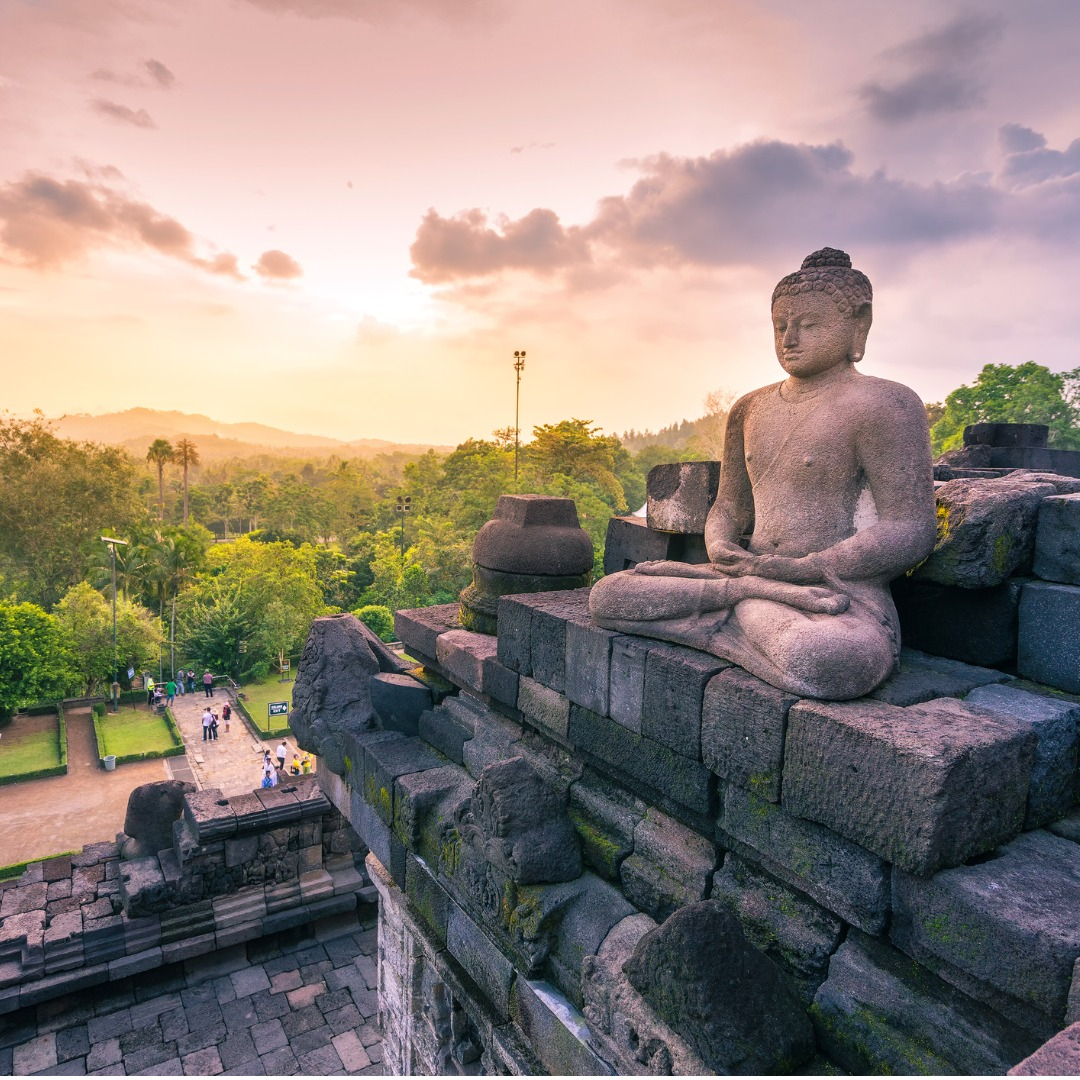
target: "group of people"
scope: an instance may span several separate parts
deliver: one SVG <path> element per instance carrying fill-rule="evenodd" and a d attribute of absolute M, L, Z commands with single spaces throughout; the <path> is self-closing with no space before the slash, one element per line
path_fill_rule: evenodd
<path fill-rule="evenodd" d="M 264 751 L 262 765 L 263 776 L 261 786 L 267 788 L 278 786 L 279 774 L 285 771 L 288 747 L 286 742 L 283 738 L 276 750 L 276 764 L 268 748 Z M 288 771 L 292 776 L 307 775 L 311 773 L 313 765 L 313 760 L 310 754 L 305 752 L 302 758 L 296 752 L 292 756 L 292 762 Z"/>
<path fill-rule="evenodd" d="M 218 716 L 208 705 L 205 709 L 202 718 L 203 741 L 217 741 L 219 727 Z M 227 700 L 221 710 L 221 721 L 227 734 L 230 730 L 231 706 Z"/>
<path fill-rule="evenodd" d="M 195 692 L 196 682 L 196 671 L 179 669 L 167 682 L 163 691 L 160 684 L 156 683 L 152 676 L 148 676 L 145 684 L 147 692 L 147 705 L 156 708 L 162 706 L 171 707 L 176 696 Z M 213 675 L 207 669 L 201 677 L 206 698 L 213 698 Z"/>

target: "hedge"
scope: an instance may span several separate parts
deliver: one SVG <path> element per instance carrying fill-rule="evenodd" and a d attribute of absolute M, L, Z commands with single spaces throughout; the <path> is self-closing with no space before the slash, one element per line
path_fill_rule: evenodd
<path fill-rule="evenodd" d="M 116 765 L 142 761 L 151 760 L 181 755 L 185 753 L 185 747 L 182 736 L 177 726 L 170 709 L 166 708 L 163 715 L 168 732 L 173 742 L 173 746 L 163 751 L 151 751 L 116 756 Z M 97 712 L 93 710 L 92 715 L 99 759 L 104 766 L 105 750 L 104 737 L 98 722 L 99 718 Z"/>
<path fill-rule="evenodd" d="M 66 722 L 63 708 L 60 702 L 50 706 L 35 706 L 32 711 L 26 709 L 26 715 L 40 716 L 50 712 L 56 713 L 59 765 L 12 775 L 0 778 L 0 786 L 30 780 L 64 775 L 68 774 L 68 755 Z"/>
<path fill-rule="evenodd" d="M 77 855 L 81 849 L 57 853 L 52 855 L 34 858 L 0 867 L 0 881 L 2 881 L 21 876 L 30 865 L 65 856 Z"/>
<path fill-rule="evenodd" d="M 239 712 L 250 728 L 258 738 L 264 741 L 268 741 L 292 735 L 292 729 L 287 726 L 280 728 L 273 728 L 268 731 L 259 727 L 242 701 L 238 699 L 235 702 L 235 710 Z"/>

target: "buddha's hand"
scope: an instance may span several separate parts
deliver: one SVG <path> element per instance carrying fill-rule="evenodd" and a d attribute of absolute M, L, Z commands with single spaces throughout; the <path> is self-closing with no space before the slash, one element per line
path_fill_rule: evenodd
<path fill-rule="evenodd" d="M 831 570 L 826 561 L 818 552 L 801 557 L 793 557 L 764 554 L 755 554 L 739 549 L 717 551 L 713 556 L 713 562 L 731 576 L 751 575 L 773 580 L 805 585 L 823 583 L 840 594 L 845 591 L 842 583 Z"/>
<path fill-rule="evenodd" d="M 634 567 L 631 572 L 651 576 L 715 579 L 719 576 L 723 576 L 727 573 L 723 568 L 712 563 L 692 564 L 666 560 L 657 560 L 640 562 Z"/>

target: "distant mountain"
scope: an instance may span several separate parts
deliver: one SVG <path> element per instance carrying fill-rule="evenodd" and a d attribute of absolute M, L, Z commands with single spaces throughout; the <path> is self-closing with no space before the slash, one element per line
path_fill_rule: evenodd
<path fill-rule="evenodd" d="M 422 453 L 432 449 L 442 452 L 453 448 L 426 444 L 401 444 L 378 439 L 339 440 L 322 436 L 292 432 L 255 422 L 229 423 L 214 420 L 204 415 L 139 407 L 120 412 L 99 415 L 69 414 L 55 421 L 55 432 L 63 438 L 123 446 L 140 457 L 155 438 L 165 438 L 171 441 L 186 437 L 196 443 L 201 457 L 205 460 L 264 453 L 280 456 L 320 456 L 369 457 L 381 453 Z"/>

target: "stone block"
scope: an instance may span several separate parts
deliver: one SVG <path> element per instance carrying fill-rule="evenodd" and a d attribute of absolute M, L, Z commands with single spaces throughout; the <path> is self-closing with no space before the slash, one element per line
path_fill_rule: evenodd
<path fill-rule="evenodd" d="M 394 804 L 393 831 L 407 849 L 431 860 L 437 866 L 443 844 L 441 826 L 452 819 L 456 811 L 471 795 L 475 783 L 460 766 L 447 765 L 440 768 L 399 776 L 395 782 L 393 793 Z"/>
<path fill-rule="evenodd" d="M 1054 1036 L 1034 1053 L 1009 1070 L 1009 1075 L 1056 1076 L 1073 1076 L 1080 1075 L 1080 1023 L 1075 1023 Z"/>
<path fill-rule="evenodd" d="M 817 989 L 827 976 L 830 958 L 844 938 L 845 922 L 805 895 L 729 853 L 722 868 L 714 874 L 711 897 L 720 901 L 735 915 L 748 941 L 791 975 L 804 1002 L 808 1005 Z"/>
<path fill-rule="evenodd" d="M 640 638 L 625 636 L 616 636 L 611 643 L 608 713 L 612 719 L 636 734 L 642 734 L 645 670 L 649 646 Z"/>
<path fill-rule="evenodd" d="M 483 931 L 453 903 L 449 913 L 447 931 L 447 951 L 457 960 L 480 989 L 495 1011 L 505 1019 L 509 1013 L 510 989 L 514 973 L 512 965 Z"/>
<path fill-rule="evenodd" d="M 1026 833 L 1000 848 L 992 859 L 943 871 L 926 880 L 894 870 L 894 915 L 891 938 L 898 947 L 968 995 L 982 1001 L 1042 1039 L 1051 1036 L 1064 1022 L 1074 965 L 1080 953 L 1080 845 L 1040 830 Z"/>
<path fill-rule="evenodd" d="M 695 761 L 701 758 L 702 707 L 705 689 L 711 678 L 730 666 L 728 662 L 699 651 L 675 645 L 659 644 L 650 648 L 646 662 L 643 698 L 642 734 Z"/>
<path fill-rule="evenodd" d="M 706 898 L 717 859 L 716 849 L 710 841 L 652 807 L 637 826 L 634 835 L 634 852 L 621 863 L 620 873 L 623 890 L 630 901 L 660 923 L 679 907 Z"/>
<path fill-rule="evenodd" d="M 214 951 L 216 947 L 215 933 L 213 931 L 186 938 L 182 938 L 162 945 L 162 964 L 169 964 L 197 957 Z"/>
<path fill-rule="evenodd" d="M 979 686 L 1009 681 L 1010 676 L 1003 672 L 939 657 L 934 657 L 910 648 L 903 648 L 901 652 L 899 670 L 869 695 L 873 699 L 904 707 L 944 697 L 962 697 Z"/>
<path fill-rule="evenodd" d="M 480 688 L 483 694 L 507 706 L 514 707 L 517 699 L 519 680 L 519 674 L 499 661 L 497 655 L 484 657 Z"/>
<path fill-rule="evenodd" d="M 529 597 L 529 606 L 532 611 L 530 646 L 531 677 L 550 688 L 561 692 L 565 689 L 567 640 L 567 625 L 573 621 L 583 625 L 592 625 L 587 602 L 590 591 L 588 588 L 538 594 Z"/>
<path fill-rule="evenodd" d="M 1035 545 L 1034 572 L 1036 576 L 1048 581 L 1080 586 L 1080 495 L 1074 494 L 1049 496 L 1043 499 L 1039 511 Z"/>
<path fill-rule="evenodd" d="M 364 798 L 376 811 L 385 824 L 389 826 L 393 824 L 393 797 L 394 781 L 398 776 L 438 768 L 446 763 L 446 759 L 420 739 L 407 737 L 401 739 L 370 744 L 365 747 L 364 778 Z"/>
<path fill-rule="evenodd" d="M 897 1075 L 1000 1075 L 1029 1052 L 1036 1038 L 953 988 L 886 944 L 852 931 L 830 962 L 828 979 L 817 993 L 811 1013 L 820 1045 L 830 1059 L 854 1074 L 887 1073 Z"/>
<path fill-rule="evenodd" d="M 649 528 L 644 517 L 626 516 L 610 518 L 605 542 L 604 573 L 609 574 L 633 568 L 639 562 L 661 560 L 701 563 L 709 561 L 703 534 L 670 534 Z"/>
<path fill-rule="evenodd" d="M 1001 685 L 987 685 L 972 691 L 965 700 L 968 705 L 1009 718 L 1029 727 L 1036 734 L 1037 741 L 1027 799 L 1024 829 L 1033 829 L 1054 821 L 1067 813 L 1073 801 L 1078 759 L 1077 739 L 1080 722 L 1080 704 L 1035 694 Z"/>
<path fill-rule="evenodd" d="M 650 529 L 671 533 L 704 533 L 708 512 L 716 498 L 719 483 L 721 463 L 717 461 L 695 461 L 656 465 L 650 471 L 647 478 L 647 524 Z"/>
<path fill-rule="evenodd" d="M 612 1069 L 597 1053 L 592 1035 L 584 1017 L 571 1002 L 548 982 L 519 977 L 512 986 L 511 1015 L 548 1073 L 554 1076 L 587 1076 L 612 1075 Z"/>
<path fill-rule="evenodd" d="M 522 675 L 532 675 L 531 656 L 532 611 L 525 596 L 502 596 L 498 602 L 498 621 L 497 654 L 499 662 L 509 669 Z"/>
<path fill-rule="evenodd" d="M 565 694 L 570 701 L 603 715 L 607 715 L 609 710 L 609 678 L 612 641 L 616 636 L 613 632 L 592 625 L 572 622 L 567 624 L 566 632 L 565 679 Z"/>
<path fill-rule="evenodd" d="M 370 677 L 369 690 L 372 707 L 378 715 L 384 730 L 399 731 L 406 735 L 417 736 L 419 716 L 433 705 L 433 696 L 430 689 L 421 681 L 408 674 L 389 672 L 378 672 Z"/>
<path fill-rule="evenodd" d="M 28 981 L 22 984 L 19 996 L 19 1007 L 25 1008 L 104 984 L 109 981 L 108 963 L 96 963 L 94 964 Z"/>
<path fill-rule="evenodd" d="M 976 665 L 992 665 L 1014 660 L 1017 649 L 1018 608 L 1024 579 L 1013 577 L 995 588 L 973 589 L 937 585 L 904 577 L 893 582 L 891 587 L 900 620 L 902 640 L 908 645 L 928 653 Z"/>
<path fill-rule="evenodd" d="M 678 754 L 656 741 L 633 733 L 614 721 L 576 705 L 571 705 L 568 734 L 570 743 L 601 771 L 629 783 L 632 789 L 663 806 L 683 815 L 688 811 L 693 815 L 712 815 L 715 802 L 715 777 L 702 765 Z M 640 785 L 644 785 L 648 792 L 640 792 Z"/>
<path fill-rule="evenodd" d="M 454 629 L 460 629 L 459 616 L 460 605 L 453 603 L 422 608 L 396 611 L 394 617 L 395 633 L 410 654 L 417 652 L 428 658 L 435 658 L 438 638 L 444 633 Z"/>
<path fill-rule="evenodd" d="M 493 636 L 462 629 L 448 631 L 438 637 L 436 659 L 447 676 L 458 685 L 467 686 L 479 691 L 482 685 L 484 659 L 497 659 L 497 639 Z"/>
<path fill-rule="evenodd" d="M 419 721 L 419 737 L 456 764 L 463 764 L 463 748 L 465 743 L 473 738 L 475 726 L 475 714 L 466 702 L 456 698 L 447 698 L 441 705 L 422 714 Z"/>
<path fill-rule="evenodd" d="M 570 787 L 568 813 L 580 836 L 583 861 L 604 879 L 619 881 L 619 869 L 623 860 L 632 853 L 634 845 L 634 831 L 645 815 L 647 805 L 624 788 L 606 781 L 590 770 Z"/>
<path fill-rule="evenodd" d="M 1042 498 L 1056 493 L 1053 484 L 1003 478 L 993 480 L 963 479 L 947 482 L 937 488 L 938 536 L 934 551 L 911 575 L 915 579 L 968 588 L 985 588 L 999 585 L 1015 572 L 1030 572 L 1038 514 Z"/>
<path fill-rule="evenodd" d="M 108 963 L 110 981 L 114 981 L 157 968 L 163 964 L 163 954 L 160 946 L 137 953 L 120 957 Z"/>
<path fill-rule="evenodd" d="M 708 682 L 703 699 L 701 733 L 703 762 L 714 772 L 728 782 L 755 792 L 773 802 L 779 802 L 785 736 L 788 711 L 799 699 L 775 688 L 736 667 L 716 675 Z"/>
<path fill-rule="evenodd" d="M 464 745 L 462 753 L 464 766 L 474 779 L 478 779 L 487 766 L 511 757 L 516 752 L 511 748 L 522 736 L 521 724 L 509 720 L 481 706 L 476 714 L 476 725 L 474 737 Z"/>
<path fill-rule="evenodd" d="M 224 799 L 220 789 L 210 788 L 200 791 L 190 792 L 184 795 L 184 809 L 183 814 L 193 830 L 198 842 L 203 845 L 215 840 L 235 834 L 237 827 L 236 814 L 229 800 Z"/>
<path fill-rule="evenodd" d="M 563 741 L 567 738 L 569 721 L 570 703 L 568 697 L 528 677 L 519 676 L 517 708 L 529 722 Z"/>
<path fill-rule="evenodd" d="M 1071 693 L 1080 693 L 1080 587 L 1042 582 L 1029 582 L 1023 587 L 1019 609 L 1017 670 L 1031 679 Z"/>
<path fill-rule="evenodd" d="M 1022 825 L 1035 745 L 1035 736 L 1015 723 L 980 713 L 950 699 L 901 708 L 864 699 L 853 703 L 802 702 L 790 709 L 785 754 L 782 805 L 792 814 L 818 822 L 910 872 L 925 875 L 991 850 L 1017 833 Z"/>
<path fill-rule="evenodd" d="M 446 892 L 435 878 L 426 862 L 421 858 L 410 853 L 406 858 L 405 892 L 412 906 L 441 945 L 446 945 L 447 932 L 451 902 Z"/>
<path fill-rule="evenodd" d="M 253 861 L 258 856 L 259 839 L 257 835 L 251 835 L 237 839 L 225 841 L 225 854 L 226 866 L 230 868 L 240 866 Z"/>

